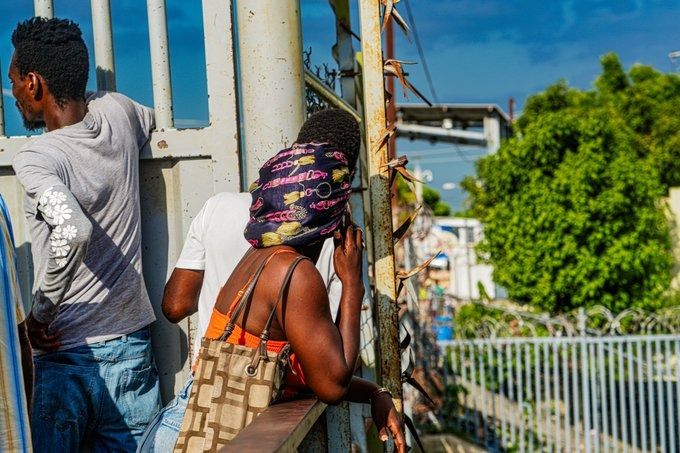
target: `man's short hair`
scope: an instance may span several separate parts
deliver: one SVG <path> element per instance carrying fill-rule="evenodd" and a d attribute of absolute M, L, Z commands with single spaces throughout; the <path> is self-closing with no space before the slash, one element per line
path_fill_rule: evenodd
<path fill-rule="evenodd" d="M 347 155 L 351 168 L 355 167 L 358 157 L 361 144 L 361 134 L 359 126 L 357 122 L 351 114 L 343 110 L 337 109 L 330 109 L 320 111 L 310 116 L 301 127 L 297 139 L 297 143 L 308 143 L 312 142 L 327 143 L 336 147 Z"/>
<path fill-rule="evenodd" d="M 65 19 L 48 19 L 40 17 L 34 17 L 18 24 L 12 35 L 12 43 L 15 49 L 15 64 L 21 77 L 32 71 L 43 77 L 50 91 L 58 105 L 62 106 L 67 100 L 84 101 L 89 69 L 89 61 L 87 49 L 83 40 L 81 30 L 75 22 Z"/>

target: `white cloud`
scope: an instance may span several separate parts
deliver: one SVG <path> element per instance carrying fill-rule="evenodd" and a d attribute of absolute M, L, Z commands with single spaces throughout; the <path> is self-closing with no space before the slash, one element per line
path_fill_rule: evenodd
<path fill-rule="evenodd" d="M 7 88 L 2 88 L 2 94 L 3 96 L 12 97 L 12 93 L 11 89 Z"/>
<path fill-rule="evenodd" d="M 569 1 L 565 1 L 562 6 L 562 16 L 563 22 L 561 28 L 560 26 L 559 35 L 563 35 L 575 22 L 574 2 L 571 0 Z"/>

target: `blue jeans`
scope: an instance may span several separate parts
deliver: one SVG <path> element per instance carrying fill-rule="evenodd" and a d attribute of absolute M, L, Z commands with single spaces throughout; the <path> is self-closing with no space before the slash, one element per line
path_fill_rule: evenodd
<path fill-rule="evenodd" d="M 116 339 L 45 354 L 34 357 L 35 371 L 34 403 L 31 420 L 33 447 L 35 452 L 79 452 L 86 444 L 93 452 L 106 451 L 134 452 L 149 422 L 160 408 L 160 399 L 158 375 L 152 354 L 148 327 Z"/>
<path fill-rule="evenodd" d="M 139 444 L 137 453 L 164 453 L 173 451 L 177 440 L 190 395 L 193 382 L 193 376 L 188 379 L 180 393 L 163 408 L 154 418 L 150 423 Z"/>

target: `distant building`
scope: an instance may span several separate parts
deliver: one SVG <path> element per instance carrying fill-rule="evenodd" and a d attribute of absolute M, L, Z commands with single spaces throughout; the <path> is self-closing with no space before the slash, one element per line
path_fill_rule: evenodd
<path fill-rule="evenodd" d="M 436 218 L 433 228 L 435 236 L 449 233 L 457 238 L 443 251 L 448 261 L 447 268 L 449 272 L 448 293 L 461 300 L 480 299 L 479 282 L 483 285 L 488 296 L 492 299 L 503 296 L 502 289 L 497 287 L 492 278 L 493 267 L 486 264 L 478 263 L 475 246 L 483 237 L 482 225 L 478 220 L 470 218 Z M 439 257 L 435 266 L 441 268 L 443 257 Z"/>

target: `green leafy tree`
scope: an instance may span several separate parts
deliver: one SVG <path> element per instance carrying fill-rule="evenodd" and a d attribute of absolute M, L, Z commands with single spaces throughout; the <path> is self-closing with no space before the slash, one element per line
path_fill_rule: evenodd
<path fill-rule="evenodd" d="M 440 194 L 437 190 L 432 188 L 428 186 L 424 186 L 422 194 L 424 204 L 430 208 L 435 216 L 450 216 L 451 212 L 451 208 L 449 204 L 441 200 Z"/>
<path fill-rule="evenodd" d="M 423 198 L 423 203 L 432 211 L 435 216 L 451 216 L 451 206 L 447 203 L 441 200 L 440 194 L 436 189 L 423 185 L 423 190 L 422 194 Z M 402 206 L 409 206 L 413 207 L 417 204 L 416 197 L 406 181 L 401 176 L 397 176 L 397 199 Z"/>
<path fill-rule="evenodd" d="M 680 78 L 671 74 L 662 74 L 647 66 L 634 66 L 627 74 L 614 54 L 602 57 L 603 71 L 590 91 L 572 89 L 564 82 L 559 82 L 529 99 L 515 129 L 515 134 L 502 145 L 498 152 L 478 161 L 476 178 L 469 177 L 462 184 L 468 195 L 469 210 L 485 224 L 485 238 L 479 248 L 480 256 L 493 264 L 495 281 L 507 288 L 510 298 L 552 312 L 563 312 L 582 306 L 603 305 L 616 312 L 631 307 L 653 309 L 663 305 L 670 283 L 672 262 L 668 224 L 662 201 L 669 186 L 680 184 Z"/>

